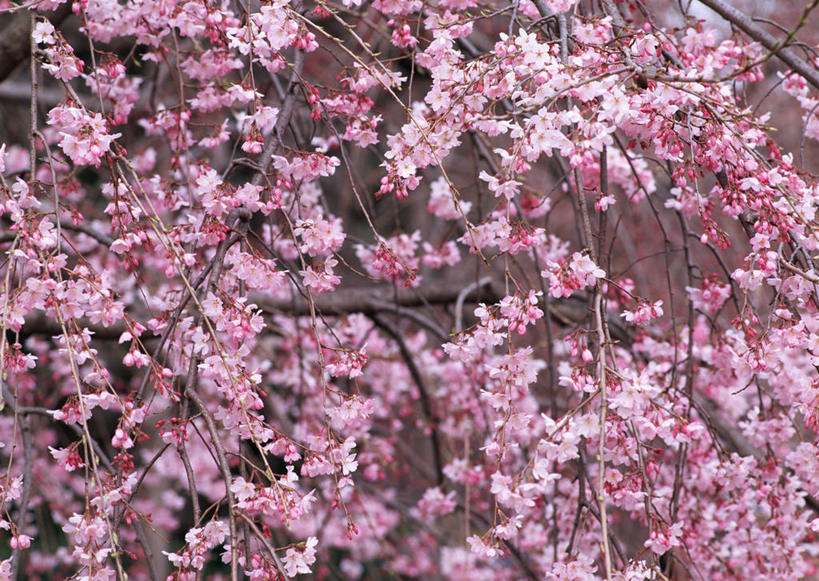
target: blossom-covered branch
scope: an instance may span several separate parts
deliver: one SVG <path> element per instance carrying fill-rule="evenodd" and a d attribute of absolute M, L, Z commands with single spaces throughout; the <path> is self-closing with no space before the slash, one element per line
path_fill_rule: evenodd
<path fill-rule="evenodd" d="M 259 2 L 36 0 L 18 6 L 0 0 L 0 254 L 0 578 L 280 580 L 305 574 L 324 579 L 657 580 L 810 579 L 817 571 L 819 439 L 819 298 L 816 154 L 819 124 L 812 2 L 777 2 L 777 14 L 751 18 L 744 1 L 702 0 L 716 12 L 703 21 L 692 3 L 564 0 L 263 0 Z"/>

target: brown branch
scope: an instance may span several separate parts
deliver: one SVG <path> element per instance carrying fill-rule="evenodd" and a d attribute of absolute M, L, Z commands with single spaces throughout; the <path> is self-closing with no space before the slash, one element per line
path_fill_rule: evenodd
<path fill-rule="evenodd" d="M 691 398 L 691 403 L 708 426 L 733 449 L 741 456 L 748 457 L 762 458 L 766 454 L 761 450 L 755 448 L 741 432 L 738 428 L 729 422 L 719 413 L 718 404 L 709 398 L 694 393 Z M 803 489 L 805 505 L 816 514 L 819 514 L 819 500 Z M 783 463 L 783 469 L 787 472 L 793 474 L 793 469 Z"/>
<path fill-rule="evenodd" d="M 243 512 L 237 509 L 236 514 L 249 525 L 256 537 L 264 546 L 270 555 L 278 570 L 284 578 L 286 574 L 283 564 L 276 553 L 275 549 L 269 542 L 263 533 L 249 516 Z M 249 552 L 249 547 L 246 547 L 246 551 Z"/>
<path fill-rule="evenodd" d="M 437 482 L 439 487 L 444 483 L 443 462 L 440 437 L 437 424 L 438 420 L 432 408 L 430 393 L 423 376 L 415 363 L 414 359 L 399 330 L 382 318 L 372 314 L 371 318 L 375 325 L 383 330 L 395 340 L 403 358 L 418 389 L 422 409 L 430 428 L 430 437 Z"/>
<path fill-rule="evenodd" d="M 326 316 L 340 316 L 352 313 L 361 313 L 369 316 L 381 313 L 392 313 L 409 319 L 433 332 L 440 337 L 442 329 L 432 321 L 410 315 L 409 309 L 425 306 L 455 305 L 468 283 L 443 283 L 431 281 L 427 284 L 413 289 L 396 288 L 388 285 L 378 285 L 342 288 L 332 293 L 313 297 L 317 313 Z M 263 311 L 269 314 L 282 314 L 290 316 L 310 316 L 309 304 L 303 296 L 295 301 L 288 299 L 274 299 L 260 293 L 253 293 L 248 301 L 254 303 Z M 580 325 L 586 314 L 583 296 L 578 295 L 558 302 L 552 301 L 547 305 L 550 315 L 562 325 L 572 328 Z M 34 335 L 60 335 L 62 331 L 57 321 L 48 317 L 42 310 L 28 314 L 20 332 L 21 339 Z M 117 340 L 128 328 L 123 321 L 109 326 L 91 323 L 86 317 L 75 320 L 79 328 L 87 328 L 94 333 L 94 339 Z M 472 289 L 467 295 L 469 302 L 497 303 L 504 295 L 503 290 L 488 284 Z M 631 331 L 615 316 L 608 316 L 607 323 L 615 340 L 628 342 L 633 339 Z M 159 345 L 153 356 L 158 358 L 158 351 L 167 339 L 168 327 L 159 339 Z M 202 278 L 201 274 L 194 287 L 198 286 Z"/>
<path fill-rule="evenodd" d="M 367 315 L 394 310 L 395 305 L 403 307 L 419 307 L 427 305 L 446 305 L 455 303 L 461 291 L 468 283 L 461 284 L 448 282 L 430 281 L 427 285 L 414 288 L 398 288 L 387 285 L 378 285 L 342 288 L 334 292 L 313 297 L 317 311 L 324 315 L 331 316 L 357 312 Z M 289 299 L 272 299 L 255 293 L 248 301 L 255 303 L 266 312 L 284 313 L 296 316 L 307 316 L 311 313 L 306 298 L 295 303 Z M 503 296 L 499 291 L 484 286 L 472 294 L 473 300 L 481 302 L 495 302 Z"/>
<path fill-rule="evenodd" d="M 767 49 L 775 56 L 819 90 L 819 70 L 815 69 L 806 61 L 797 55 L 792 49 L 760 27 L 748 16 L 722 0 L 700 0 L 702 4 L 710 8 Z"/>
<path fill-rule="evenodd" d="M 352 313 L 360 313 L 370 315 L 382 312 L 396 312 L 400 315 L 408 316 L 405 309 L 427 305 L 444 305 L 456 303 L 462 285 L 430 284 L 428 288 L 406 289 L 397 290 L 390 286 L 382 285 L 341 289 L 333 293 L 314 297 L 317 312 L 329 316 L 337 316 Z M 272 299 L 261 294 L 254 294 L 250 299 L 264 311 L 270 313 L 281 313 L 293 316 L 310 316 L 310 310 L 306 301 L 294 303 L 290 300 Z M 43 311 L 36 311 L 28 315 L 20 331 L 20 337 L 24 338 L 34 335 L 59 335 L 62 331 L 57 321 L 49 317 Z M 85 317 L 76 320 L 78 327 L 90 329 L 96 339 L 116 340 L 128 329 L 124 321 L 109 325 L 93 324 Z M 473 300 L 484 302 L 496 302 L 502 295 L 489 288 L 481 288 Z M 428 321 L 427 326 L 438 335 L 442 330 Z M 167 338 L 164 333 L 160 341 L 160 348 Z M 197 280 L 194 286 L 195 289 L 202 280 Z M 417 317 L 409 317 L 421 324 Z"/>
<path fill-rule="evenodd" d="M 238 535 L 236 523 L 235 498 L 231 490 L 232 478 L 226 457 L 225 450 L 218 433 L 215 421 L 205 403 L 191 386 L 186 386 L 184 395 L 194 402 L 200 410 L 205 421 L 206 427 L 217 455 L 218 464 L 226 489 L 225 493 L 228 506 L 231 554 L 231 581 L 238 581 L 239 577 L 238 564 Z"/>
<path fill-rule="evenodd" d="M 19 506 L 19 510 L 18 519 L 16 524 L 17 530 L 17 534 L 25 534 L 27 527 L 27 521 L 32 485 L 33 453 L 32 434 L 29 416 L 23 416 L 20 427 L 22 436 L 24 452 L 23 489 Z M 12 553 L 12 570 L 11 579 L 16 579 L 19 569 L 21 553 L 21 547 L 17 546 Z"/>

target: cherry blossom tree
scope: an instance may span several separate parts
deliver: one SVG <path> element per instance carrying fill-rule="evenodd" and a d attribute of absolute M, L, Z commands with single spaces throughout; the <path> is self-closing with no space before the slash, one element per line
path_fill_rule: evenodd
<path fill-rule="evenodd" d="M 819 137 L 819 65 L 814 0 L 780 4 L 765 18 L 722 0 L 645 3 L 641 0 L 341 0 L 33 0 L 22 4 L 0 0 L 0 446 L 0 579 L 283 579 L 307 574 L 317 579 L 665 580 L 806 579 L 819 574 L 819 245 L 816 141 Z"/>

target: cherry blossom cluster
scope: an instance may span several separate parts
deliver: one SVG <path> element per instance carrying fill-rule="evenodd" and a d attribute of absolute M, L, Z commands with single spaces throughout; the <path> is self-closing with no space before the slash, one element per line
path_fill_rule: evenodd
<path fill-rule="evenodd" d="M 572 579 L 804 579 L 816 574 L 819 501 L 819 332 L 817 184 L 811 158 L 819 132 L 819 68 L 795 49 L 808 9 L 786 41 L 774 41 L 752 21 L 698 21 L 682 4 L 676 26 L 639 2 L 419 0 L 241 2 L 49 0 L 19 6 L 0 0 L 0 17 L 25 18 L 31 28 L 20 57 L 0 45 L 0 58 L 32 59 L 4 76 L 31 86 L 31 100 L 0 127 L 0 454 L 5 470 L 0 477 L 0 578 L 159 579 L 321 578 Z M 770 102 L 797 102 L 798 140 L 776 132 Z"/>

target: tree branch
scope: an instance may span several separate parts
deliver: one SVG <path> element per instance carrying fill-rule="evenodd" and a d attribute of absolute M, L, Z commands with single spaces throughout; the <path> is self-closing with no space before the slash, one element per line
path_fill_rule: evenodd
<path fill-rule="evenodd" d="M 403 339 L 399 330 L 377 315 L 370 317 L 374 323 L 396 341 L 402 356 L 419 391 L 420 401 L 422 410 L 429 424 L 433 457 L 436 473 L 437 485 L 440 486 L 444 483 L 443 463 L 441 445 L 437 424 L 438 420 L 432 408 L 430 393 L 423 376 L 415 363 L 413 356 Z"/>
<path fill-rule="evenodd" d="M 722 0 L 700 0 L 701 3 L 710 8 L 745 33 L 752 39 L 757 41 L 766 48 L 774 55 L 816 88 L 819 89 L 819 71 L 811 66 L 808 62 L 801 58 L 790 48 L 760 27 L 748 16 Z"/>

